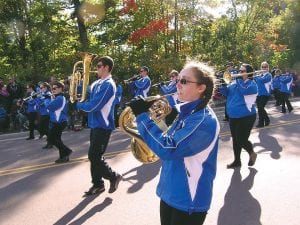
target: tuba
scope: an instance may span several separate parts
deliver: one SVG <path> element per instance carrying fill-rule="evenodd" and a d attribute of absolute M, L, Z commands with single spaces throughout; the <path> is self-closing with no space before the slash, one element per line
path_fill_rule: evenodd
<path fill-rule="evenodd" d="M 79 61 L 75 63 L 73 67 L 73 71 L 70 82 L 70 88 L 69 92 L 70 98 L 70 102 L 72 103 L 78 100 L 77 88 L 83 78 L 82 91 L 82 95 L 79 101 L 82 102 L 86 99 L 87 87 L 89 83 L 89 76 L 91 72 L 97 72 L 95 71 L 90 71 L 91 69 L 91 65 L 93 61 L 96 57 L 98 55 L 86 52 L 79 52 L 79 55 L 82 57 L 82 61 Z"/>
<path fill-rule="evenodd" d="M 159 159 L 157 155 L 153 152 L 143 140 L 138 131 L 135 121 L 135 117 L 130 107 L 126 107 L 119 117 L 119 128 L 132 137 L 131 142 L 131 149 L 132 153 L 137 160 L 141 162 L 146 164 L 155 162 Z M 149 114 L 152 120 L 165 132 L 168 128 L 164 121 L 164 119 L 172 110 L 165 96 L 174 95 L 174 93 L 169 95 L 159 96 L 160 95 L 154 96 L 150 96 L 144 99 L 149 102 L 155 101 L 152 105 L 149 110 Z"/>

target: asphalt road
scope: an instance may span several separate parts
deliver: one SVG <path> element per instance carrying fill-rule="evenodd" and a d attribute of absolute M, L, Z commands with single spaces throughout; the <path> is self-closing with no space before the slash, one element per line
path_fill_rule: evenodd
<path fill-rule="evenodd" d="M 144 165 L 138 162 L 132 155 L 129 148 L 130 138 L 119 130 L 114 131 L 106 154 L 108 163 L 123 176 L 118 190 L 112 194 L 105 192 L 98 196 L 83 198 L 83 194 L 90 186 L 89 164 L 87 158 L 87 152 L 89 145 L 89 130 L 85 129 L 79 132 L 67 131 L 63 133 L 63 141 L 74 150 L 69 163 L 57 165 L 53 163 L 59 157 L 56 149 L 44 150 L 40 149 L 45 145 L 45 139 L 25 141 L 28 133 L 0 134 L 0 225 L 51 225 L 77 224 L 124 225 L 159 225 L 159 200 L 155 194 L 156 185 L 158 181 L 160 166 L 160 162 Z M 248 159 L 246 152 L 242 152 L 242 160 L 244 164 L 241 169 L 226 169 L 226 165 L 232 161 L 233 157 L 231 140 L 227 122 L 221 121 L 224 115 L 224 107 L 214 108 L 221 122 L 221 129 L 217 176 L 214 185 L 214 191 L 213 200 L 205 224 L 210 225 L 300 225 L 300 181 L 299 177 L 300 165 L 300 141 L 299 137 L 300 111 L 300 98 L 294 98 L 292 104 L 295 110 L 291 113 L 283 114 L 269 102 L 268 111 L 271 117 L 271 123 L 268 127 L 252 130 L 251 139 L 259 156 L 255 165 L 252 169 L 246 166 Z M 109 183 L 105 182 L 108 190 Z"/>

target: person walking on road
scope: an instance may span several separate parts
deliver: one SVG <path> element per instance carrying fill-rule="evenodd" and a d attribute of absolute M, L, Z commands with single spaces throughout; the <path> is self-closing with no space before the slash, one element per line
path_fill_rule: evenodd
<path fill-rule="evenodd" d="M 84 111 L 88 113 L 88 125 L 91 129 L 90 134 L 90 146 L 88 154 L 88 157 L 90 161 L 90 169 L 93 185 L 89 190 L 85 192 L 85 195 L 99 194 L 105 191 L 105 188 L 103 178 L 110 180 L 110 187 L 108 192 L 111 193 L 116 192 L 118 185 L 122 178 L 117 172 L 113 171 L 105 161 L 103 157 L 107 147 L 111 133 L 115 129 L 114 116 L 114 102 L 116 94 L 116 86 L 111 74 L 114 65 L 113 58 L 106 56 L 99 58 L 97 66 L 97 75 L 99 79 L 92 83 L 91 88 L 91 93 L 89 101 L 75 103 L 77 109 Z"/>
<path fill-rule="evenodd" d="M 257 154 L 253 150 L 253 146 L 249 139 L 250 134 L 256 119 L 256 113 L 255 102 L 258 91 L 257 85 L 252 78 L 254 72 L 252 66 L 248 64 L 242 64 L 239 71 L 240 74 L 246 74 L 239 77 L 226 86 L 224 85 L 220 90 L 227 98 L 227 102 L 226 106 L 229 117 L 229 124 L 232 137 L 234 157 L 234 161 L 230 164 L 227 165 L 227 168 L 235 168 L 241 166 L 241 158 L 240 158 L 242 147 L 247 151 L 249 155 L 249 159 L 248 166 L 253 166 L 256 160 Z M 249 76 L 248 73 L 252 73 Z"/>
<path fill-rule="evenodd" d="M 133 100 L 129 105 L 136 117 L 138 130 L 143 139 L 146 143 L 160 158 L 162 162 L 162 166 L 160 178 L 156 193 L 160 198 L 160 217 L 161 225 L 199 225 L 203 224 L 211 204 L 213 183 L 216 173 L 217 154 L 220 128 L 218 120 L 212 109 L 207 105 L 212 96 L 214 87 L 213 72 L 211 68 L 201 63 L 193 62 L 186 64 L 181 71 L 177 83 L 178 100 L 183 103 L 177 105 L 179 112 L 178 118 L 174 120 L 166 134 L 161 130 L 149 116 L 147 112 L 151 104 L 142 98 Z"/>
<path fill-rule="evenodd" d="M 53 92 L 52 98 L 50 102 L 46 107 L 49 112 L 50 117 L 50 121 L 48 137 L 48 141 L 53 145 L 58 148 L 59 152 L 59 158 L 54 163 L 64 163 L 69 161 L 69 157 L 73 151 L 68 147 L 64 144 L 61 138 L 63 131 L 67 125 L 67 114 L 68 104 L 66 99 L 63 94 L 63 90 L 64 86 L 63 83 L 57 81 L 52 84 L 52 94 Z M 51 97 L 48 95 L 44 97 Z"/>

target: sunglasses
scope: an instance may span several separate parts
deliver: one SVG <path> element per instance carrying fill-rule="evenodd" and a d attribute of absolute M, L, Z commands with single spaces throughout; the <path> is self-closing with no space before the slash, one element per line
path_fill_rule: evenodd
<path fill-rule="evenodd" d="M 52 87 L 52 90 L 57 90 L 59 88 L 57 87 Z"/>
<path fill-rule="evenodd" d="M 176 79 L 176 83 L 178 83 L 178 82 L 183 85 L 185 85 L 189 83 L 191 83 L 202 84 L 200 82 L 196 82 L 187 80 L 184 78 L 180 79 Z"/>

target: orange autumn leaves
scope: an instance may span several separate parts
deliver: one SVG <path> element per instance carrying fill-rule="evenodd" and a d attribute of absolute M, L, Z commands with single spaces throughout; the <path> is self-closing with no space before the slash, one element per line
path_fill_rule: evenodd
<path fill-rule="evenodd" d="M 152 37 L 158 33 L 161 32 L 165 31 L 168 27 L 168 20 L 166 19 L 158 19 L 160 20 L 155 20 L 151 21 L 145 26 L 136 30 L 129 35 L 128 41 L 131 43 L 136 43 L 142 40 Z M 126 0 L 123 5 L 125 6 L 120 10 L 120 14 L 123 15 L 128 14 L 131 12 L 137 11 L 138 10 L 138 6 L 135 0 Z"/>

